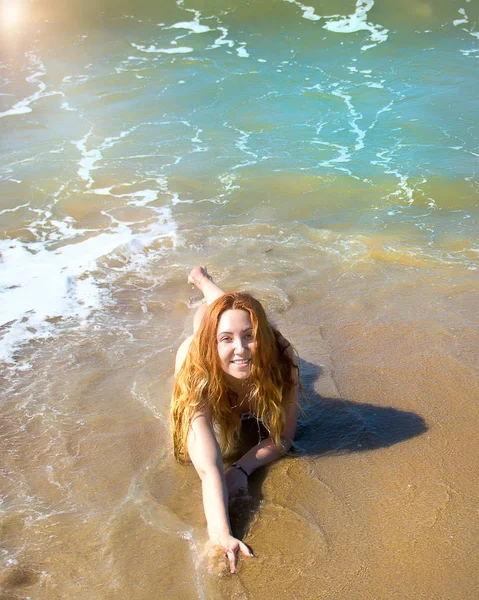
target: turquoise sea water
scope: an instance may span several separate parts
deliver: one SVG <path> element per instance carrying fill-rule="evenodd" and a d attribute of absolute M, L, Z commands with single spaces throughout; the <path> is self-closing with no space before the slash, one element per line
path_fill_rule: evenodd
<path fill-rule="evenodd" d="M 169 237 L 172 247 L 188 243 L 188 231 L 229 224 L 301 224 L 313 231 L 331 230 L 345 235 L 390 236 L 415 257 L 423 256 L 475 270 L 477 263 L 477 37 L 477 6 L 471 2 L 424 3 L 325 2 L 311 6 L 287 0 L 263 3 L 173 2 L 136 4 L 101 3 L 67 7 L 60 3 L 3 1 L 0 115 L 3 242 L 4 323 L 18 323 L 31 310 L 38 315 L 33 327 L 43 326 L 45 319 L 81 309 L 67 307 L 64 297 L 69 278 L 83 278 L 90 305 L 100 307 L 100 300 L 94 298 L 103 277 L 91 274 L 101 257 L 112 255 L 121 244 L 150 244 Z M 28 265 L 33 254 L 59 288 L 44 299 L 42 309 L 31 304 L 35 287 Z M 14 334 L 9 325 L 5 358 L 27 334 Z M 53 250 L 61 246 L 62 260 Z M 163 255 L 169 262 L 174 250 Z"/>
<path fill-rule="evenodd" d="M 454 326 L 472 351 L 476 346 L 479 249 L 478 126 L 479 4 L 473 0 L 426 1 L 344 0 L 304 3 L 292 0 L 163 0 L 159 2 L 80 2 L 2 0 L 0 27 L 0 354 L 6 379 L 2 419 L 7 460 L 3 499 L 8 528 L 25 527 L 3 555 L 5 569 L 22 564 L 29 550 L 43 548 L 58 560 L 36 569 L 45 597 L 54 598 L 47 573 L 59 574 L 66 549 L 85 544 L 96 560 L 120 546 L 129 502 L 141 507 L 143 522 L 157 521 L 168 539 L 162 578 L 170 568 L 192 568 L 175 544 L 188 543 L 193 557 L 197 541 L 186 515 L 178 516 L 154 484 L 150 490 L 147 470 L 168 455 L 167 411 L 174 351 L 189 329 L 192 309 L 199 299 L 185 284 L 189 267 L 206 263 L 215 277 L 229 287 L 247 288 L 264 300 L 274 318 L 302 306 L 308 316 L 285 323 L 298 347 L 312 348 L 314 326 L 332 332 L 342 322 L 408 326 L 429 321 L 433 330 Z M 108 560 L 97 576 L 118 595 L 94 597 L 142 598 L 112 577 Z M 60 577 L 71 598 L 89 597 L 91 565 L 78 576 L 75 591 Z M 181 487 L 170 468 L 163 473 L 165 490 Z M 145 501 L 145 488 L 158 499 L 160 516 Z M 131 559 L 126 555 L 117 573 L 129 573 Z M 460 359 L 473 368 L 473 354 L 464 351 Z M 65 541 L 60 551 L 50 539 Z M 101 531 L 98 549 L 92 542 Z"/>

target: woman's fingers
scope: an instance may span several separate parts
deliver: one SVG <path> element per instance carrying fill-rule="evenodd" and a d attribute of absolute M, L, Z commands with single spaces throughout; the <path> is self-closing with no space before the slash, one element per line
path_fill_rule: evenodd
<path fill-rule="evenodd" d="M 229 562 L 230 570 L 230 571 L 233 575 L 236 571 L 237 557 L 237 548 L 229 550 L 226 552 L 226 556 Z"/>
<path fill-rule="evenodd" d="M 225 555 L 229 563 L 230 571 L 232 574 L 236 573 L 236 569 L 238 558 L 238 550 L 245 556 L 249 557 L 253 557 L 254 555 L 251 549 L 247 545 L 242 542 L 238 540 L 237 544 L 230 548 L 225 548 Z"/>

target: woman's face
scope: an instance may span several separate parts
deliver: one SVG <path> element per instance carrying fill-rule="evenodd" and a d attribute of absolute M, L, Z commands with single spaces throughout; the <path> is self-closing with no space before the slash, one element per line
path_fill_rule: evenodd
<path fill-rule="evenodd" d="M 218 324 L 217 333 L 217 343 L 220 366 L 225 373 L 233 378 L 243 380 L 249 378 L 251 371 L 251 361 L 255 347 L 255 343 L 253 331 L 253 326 L 248 312 L 238 309 L 231 309 L 224 312 L 221 316 Z"/>

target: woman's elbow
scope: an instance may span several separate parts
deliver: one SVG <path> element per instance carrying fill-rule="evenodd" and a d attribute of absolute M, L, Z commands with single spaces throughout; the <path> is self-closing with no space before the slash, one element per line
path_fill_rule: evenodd
<path fill-rule="evenodd" d="M 200 466 L 195 466 L 196 471 L 201 481 L 203 481 L 207 478 L 208 474 L 208 468 L 202 465 Z"/>
<path fill-rule="evenodd" d="M 202 460 L 199 462 L 193 463 L 196 471 L 201 481 L 203 482 L 210 478 L 219 476 L 217 475 L 222 472 L 223 467 L 221 458 L 221 454 L 220 456 L 211 457 L 211 460 Z"/>
<path fill-rule="evenodd" d="M 202 466 L 196 468 L 197 473 L 201 481 L 202 485 L 208 485 L 208 482 L 212 482 L 216 481 L 221 478 L 222 474 L 222 470 L 215 464 L 212 465 Z"/>

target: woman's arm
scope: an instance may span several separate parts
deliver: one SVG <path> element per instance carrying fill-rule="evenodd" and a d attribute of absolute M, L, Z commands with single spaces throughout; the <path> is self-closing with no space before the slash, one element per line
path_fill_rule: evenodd
<path fill-rule="evenodd" d="M 239 551 L 246 556 L 252 556 L 251 552 L 245 544 L 232 536 L 228 512 L 228 494 L 223 469 L 221 452 L 210 422 L 206 415 L 199 412 L 193 419 L 187 441 L 189 455 L 202 483 L 203 502 L 209 536 L 211 541 L 223 547 L 230 566 L 231 573 L 235 572 Z"/>
<path fill-rule="evenodd" d="M 278 449 L 273 440 L 269 437 L 263 440 L 247 452 L 235 463 L 245 470 L 248 475 L 260 467 L 268 464 L 281 457 L 288 451 L 292 444 L 296 430 L 297 423 L 298 405 L 296 400 L 297 388 L 296 384 L 291 390 L 288 400 L 285 404 L 285 426 L 281 437 L 283 445 L 282 452 Z M 247 489 L 247 480 L 246 476 L 240 469 L 230 468 L 227 473 L 228 486 L 231 492 L 232 486 L 239 489 L 243 488 Z M 232 479 L 238 480 L 234 485 Z M 243 481 L 238 481 L 243 477 Z"/>
<path fill-rule="evenodd" d="M 226 480 L 230 496 L 234 495 L 248 490 L 248 476 L 255 470 L 274 461 L 284 455 L 292 446 L 297 427 L 298 405 L 297 401 L 299 384 L 299 372 L 293 350 L 291 346 L 287 346 L 286 351 L 293 362 L 293 366 L 291 374 L 293 385 L 288 391 L 287 396 L 283 398 L 285 414 L 285 425 L 281 436 L 282 450 L 279 450 L 273 440 L 269 437 L 263 440 L 258 444 L 253 447 L 240 458 L 235 464 L 242 468 L 230 467 L 226 472 Z"/>

